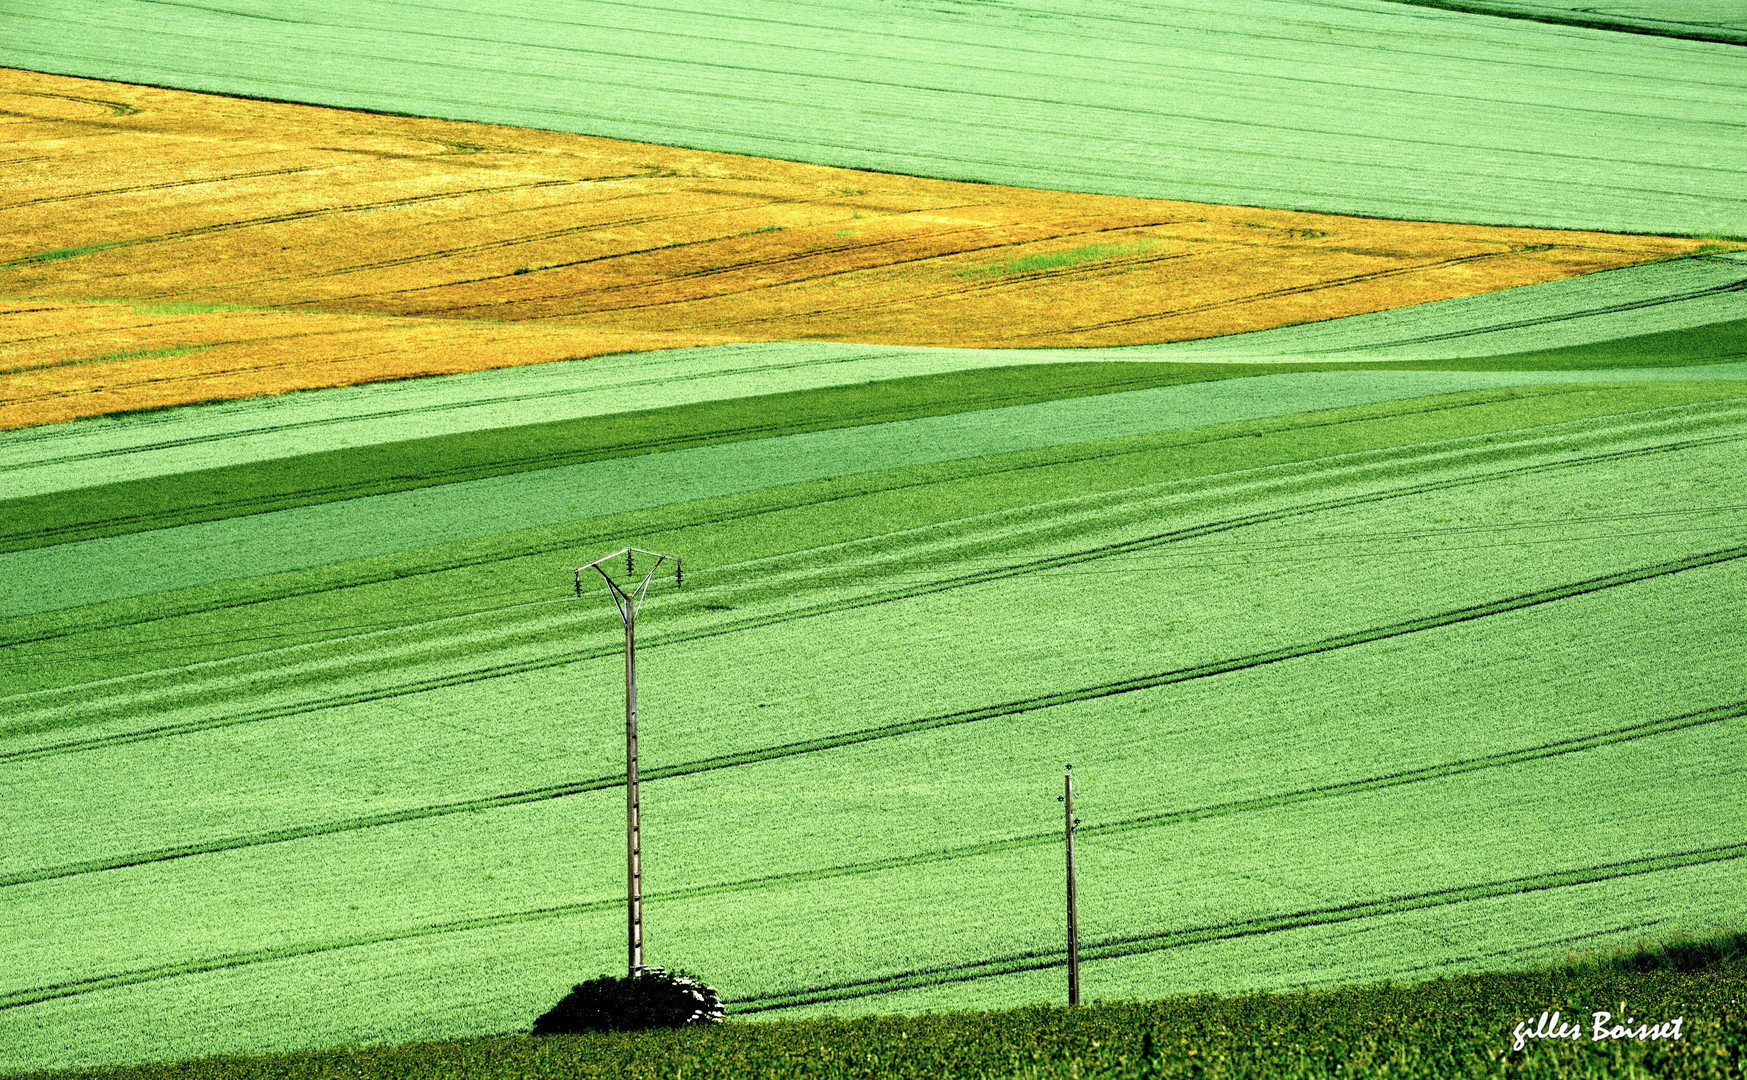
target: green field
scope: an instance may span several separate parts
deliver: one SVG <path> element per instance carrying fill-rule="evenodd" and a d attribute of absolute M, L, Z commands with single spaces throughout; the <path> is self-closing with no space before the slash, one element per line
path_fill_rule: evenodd
<path fill-rule="evenodd" d="M 1747 396 L 1737 325 L 1687 297 L 1649 346 L 1577 331 L 1556 353 L 1453 348 L 1451 359 L 1361 360 L 1270 339 L 1265 364 L 1171 362 L 1160 350 L 1107 350 L 1078 366 L 1051 355 L 779 345 L 582 362 L 172 410 L 7 434 L 0 451 L 29 494 L 0 502 L 9 581 L 0 662 L 1 889 L 0 1067 L 29 1068 L 516 1031 L 576 981 L 623 963 L 622 638 L 605 596 L 571 594 L 571 567 L 628 543 L 684 556 L 685 587 L 657 583 L 640 627 L 647 915 L 651 960 L 705 972 L 738 1015 L 772 1017 L 996 1006 L 1056 998 L 1063 978 L 1059 772 L 1071 760 L 1080 783 L 1082 925 L 1088 998 L 1306 987 L 1472 970 L 1741 919 L 1747 845 L 1733 800 L 1747 718 L 1747 503 L 1741 499 Z M 1340 350 L 1509 332 L 1518 298 L 1498 293 L 1490 318 L 1469 302 L 1298 330 Z M 1561 321 L 1576 328 L 1608 314 L 1579 296 Z M 696 377 L 652 387 L 662 369 Z"/>
<path fill-rule="evenodd" d="M 0 13 L 0 65 L 205 91 L 551 129 L 874 170 L 1044 188 L 1417 219 L 1736 236 L 1747 232 L 1747 161 L 1739 118 L 1747 109 L 1747 56 L 1729 43 L 1595 29 L 1375 0 L 1194 0 L 1167 4 L 1073 0 L 943 4 L 745 0 L 726 10 L 700 4 L 572 3 L 560 10 L 529 0 L 483 5 L 452 0 L 234 0 L 205 4 L 126 0 L 54 0 Z M 1675 24 L 1731 23 L 1690 2 L 1675 5 Z M 1482 3 L 1486 9 L 1533 9 L 1572 22 L 1564 4 Z M 1576 12 L 1575 21 L 1637 19 Z"/>

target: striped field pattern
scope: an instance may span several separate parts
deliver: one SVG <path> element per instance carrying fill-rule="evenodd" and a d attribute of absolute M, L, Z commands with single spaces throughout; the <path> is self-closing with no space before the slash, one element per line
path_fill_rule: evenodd
<path fill-rule="evenodd" d="M 1747 731 L 1747 276 L 1740 28 L 1699 5 L 1286 0 L 700 3 L 56 0 L 0 7 L 0 305 L 0 1072 L 522 1032 L 573 984 L 624 964 L 623 632 L 600 584 L 573 569 L 625 545 L 683 556 L 685 584 L 658 574 L 637 627 L 647 959 L 703 974 L 740 1020 L 982 1008 L 1061 1000 L 1065 989 L 1061 768 L 1075 774 L 1082 976 L 1087 999 L 1325 987 L 1508 967 L 1747 919 L 1747 833 L 1740 803 Z"/>

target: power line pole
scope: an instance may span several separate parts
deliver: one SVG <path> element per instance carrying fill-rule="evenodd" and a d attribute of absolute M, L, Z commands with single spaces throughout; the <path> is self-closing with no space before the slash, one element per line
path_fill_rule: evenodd
<path fill-rule="evenodd" d="M 1065 832 L 1069 997 L 1069 1005 L 1080 1004 L 1080 994 L 1074 840 L 1075 827 L 1080 823 L 1073 813 L 1073 788 L 1070 762 L 1066 767 L 1064 779 L 1064 795 L 1058 798 L 1064 805 L 1064 828 Z"/>
<path fill-rule="evenodd" d="M 576 596 L 582 597 L 582 571 L 594 568 L 606 583 L 625 628 L 627 800 L 627 866 L 628 968 L 631 975 L 638 975 L 644 968 L 641 898 L 640 817 L 638 782 L 634 629 L 636 618 L 655 570 L 665 561 L 674 561 L 676 587 L 682 584 L 681 562 L 677 557 L 627 547 L 575 570 Z M 634 581 L 630 588 L 623 587 L 613 580 L 603 565 L 621 555 L 625 556 L 627 576 Z M 635 580 L 633 558 L 636 553 L 648 556 L 655 560 L 639 583 Z"/>

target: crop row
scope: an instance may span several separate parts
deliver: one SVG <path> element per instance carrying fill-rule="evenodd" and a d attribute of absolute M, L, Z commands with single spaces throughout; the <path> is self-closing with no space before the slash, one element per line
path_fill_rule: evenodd
<path fill-rule="evenodd" d="M 1620 347 L 1621 342 L 1650 335 L 1738 323 L 1740 295 L 1747 286 L 1747 266 L 1737 254 L 1717 254 L 1626 268 L 1576 278 L 1327 321 L 1160 347 L 1152 351 L 1184 359 L 1256 359 L 1273 356 L 1302 360 L 1333 355 L 1437 362 L 1459 357 L 1496 357 L 1501 367 L 1540 365 L 1513 360 L 1515 354 L 1569 347 L 1591 347 L 1596 368 L 1626 359 L 1638 350 Z M 1709 359 L 1701 343 L 1694 342 L 1690 360 Z"/>
<path fill-rule="evenodd" d="M 817 431 L 1034 405 L 1029 413 L 1006 411 L 983 420 L 1010 433 L 1025 428 L 1061 429 L 1073 442 L 1180 426 L 1186 413 L 1200 426 L 1264 413 L 1351 405 L 1356 384 L 1375 400 L 1521 382 L 1559 383 L 1574 375 L 1432 377 L 1370 374 L 1287 379 L 1278 365 L 1079 362 L 1070 364 L 1035 363 L 594 416 L 315 452 L 134 480 L 103 482 L 104 458 L 81 462 L 87 481 L 68 490 L 0 500 L 0 548 L 24 549 L 529 472 L 570 465 Z M 1083 404 L 1065 413 L 1051 401 L 1264 375 L 1274 381 Z M 970 428 L 936 422 L 921 440 L 962 452 L 989 452 Z M 1719 362 L 1731 323 L 1676 335 L 1717 346 L 1702 359 Z M 862 471 L 882 467 L 881 456 L 852 443 L 835 449 L 831 459 L 858 459 Z M 1735 378 L 1732 366 L 1672 375 Z M 1099 414 L 1101 429 L 1088 430 L 1074 416 L 1090 409 Z M 566 487 L 620 487 L 558 474 Z M 814 458 L 830 448 L 810 447 L 795 452 Z M 685 465 L 648 464 L 662 471 L 684 471 Z M 467 489 L 466 504 L 478 507 L 482 497 Z M 909 439 L 909 428 L 892 428 L 899 439 Z M 1011 434 L 996 450 L 1013 448 Z"/>

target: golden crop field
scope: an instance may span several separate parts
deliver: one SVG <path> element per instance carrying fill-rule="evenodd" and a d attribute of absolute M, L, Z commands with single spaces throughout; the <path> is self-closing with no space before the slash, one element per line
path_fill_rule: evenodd
<path fill-rule="evenodd" d="M 953 346 L 1110 346 L 1183 340 L 1353 314 L 1565 277 L 1693 251 L 1700 241 L 1615 234 L 1395 221 L 928 180 L 534 130 L 290 105 L 0 69 L 0 429 L 139 408 L 682 345 L 794 339 Z"/>

